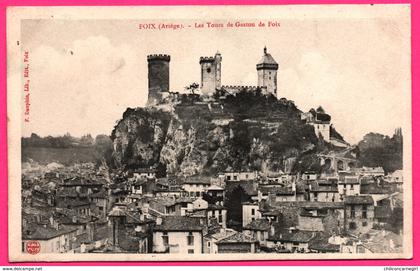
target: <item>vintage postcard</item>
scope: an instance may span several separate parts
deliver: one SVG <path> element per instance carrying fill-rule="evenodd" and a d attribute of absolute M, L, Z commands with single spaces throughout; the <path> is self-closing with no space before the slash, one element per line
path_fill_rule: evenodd
<path fill-rule="evenodd" d="M 9 255 L 11 261 L 187 261 L 318 259 L 393 259 L 412 258 L 411 139 L 411 90 L 410 5 L 186 6 L 134 7 L 10 7 L 7 11 L 8 129 L 9 179 Z"/>

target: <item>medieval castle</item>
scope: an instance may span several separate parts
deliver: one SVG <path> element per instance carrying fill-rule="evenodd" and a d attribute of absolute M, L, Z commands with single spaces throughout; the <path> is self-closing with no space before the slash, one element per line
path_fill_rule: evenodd
<path fill-rule="evenodd" d="M 200 57 L 199 63 L 201 67 L 201 78 L 200 89 L 202 98 L 211 100 L 211 96 L 219 89 L 223 89 L 230 94 L 234 94 L 241 90 L 254 91 L 260 89 L 263 94 L 267 95 L 271 94 L 277 97 L 277 72 L 279 65 L 267 51 L 267 47 L 264 47 L 263 55 L 260 61 L 256 65 L 258 81 L 256 86 L 242 86 L 222 85 L 221 74 L 222 55 L 217 51 L 214 57 Z M 178 93 L 170 92 L 169 69 L 170 56 L 163 54 L 147 55 L 148 67 L 148 105 L 153 106 L 163 103 L 169 96 L 178 96 Z M 322 137 L 325 141 L 329 142 L 337 146 L 346 147 L 349 143 L 330 137 L 331 123 L 331 119 L 330 115 L 326 114 L 321 107 L 316 110 L 312 109 L 309 112 L 301 114 L 301 119 L 310 125 L 314 127 L 315 133 L 318 137 Z M 279 101 L 286 100 L 282 98 Z"/>
<path fill-rule="evenodd" d="M 258 76 L 258 81 L 257 86 L 222 86 L 221 77 L 221 68 L 222 56 L 218 51 L 214 57 L 200 57 L 199 63 L 201 67 L 201 80 L 200 89 L 203 96 L 209 97 L 218 89 L 222 88 L 231 93 L 239 90 L 245 88 L 249 90 L 253 90 L 260 88 L 264 94 L 272 94 L 277 97 L 277 76 L 278 64 L 271 55 L 267 52 L 267 48 L 264 48 L 264 53 L 261 59 L 256 65 Z M 170 55 L 155 54 L 147 56 L 148 66 L 148 105 L 153 105 L 157 104 L 163 100 L 170 94 L 169 82 L 169 69 Z"/>

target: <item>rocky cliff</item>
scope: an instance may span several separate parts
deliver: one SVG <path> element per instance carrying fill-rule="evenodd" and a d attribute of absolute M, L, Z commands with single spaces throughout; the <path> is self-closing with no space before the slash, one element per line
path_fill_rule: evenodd
<path fill-rule="evenodd" d="M 114 166 L 128 168 L 145 167 L 153 167 L 165 168 L 167 173 L 190 176 L 197 174 L 212 175 L 228 169 L 243 170 L 260 170 L 265 171 L 283 169 L 293 170 L 297 161 L 309 152 L 313 152 L 325 146 L 324 142 L 320 142 L 317 138 L 312 127 L 303 123 L 300 119 L 300 112 L 293 103 L 284 99 L 279 101 L 273 97 L 244 92 L 215 102 L 199 102 L 186 99 L 180 104 L 172 105 L 169 110 L 163 110 L 158 107 L 127 109 L 122 118 L 117 124 L 112 133 Z"/>

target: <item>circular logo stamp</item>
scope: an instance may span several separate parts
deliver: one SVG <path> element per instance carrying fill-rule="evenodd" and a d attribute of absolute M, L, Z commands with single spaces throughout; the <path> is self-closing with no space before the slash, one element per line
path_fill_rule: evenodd
<path fill-rule="evenodd" d="M 30 241 L 26 243 L 26 251 L 30 254 L 34 255 L 39 253 L 41 248 L 40 243 L 37 241 Z"/>

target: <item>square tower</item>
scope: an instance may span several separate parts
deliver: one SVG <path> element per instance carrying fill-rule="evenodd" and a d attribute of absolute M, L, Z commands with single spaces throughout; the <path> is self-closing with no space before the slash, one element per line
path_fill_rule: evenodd
<path fill-rule="evenodd" d="M 221 55 L 218 51 L 214 57 L 200 57 L 201 73 L 201 86 L 200 84 L 202 94 L 207 96 L 211 96 L 215 91 L 217 89 L 221 87 L 221 63 L 222 59 Z"/>
<path fill-rule="evenodd" d="M 257 71 L 258 75 L 258 86 L 266 89 L 267 93 L 270 93 L 277 97 L 277 75 L 278 65 L 277 63 L 271 55 L 271 54 L 267 53 L 267 49 L 268 48 L 264 47 L 264 54 L 262 58 L 258 63 L 256 66 Z"/>

